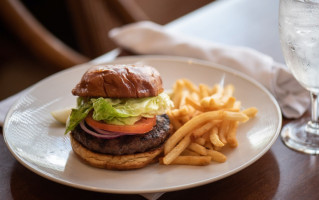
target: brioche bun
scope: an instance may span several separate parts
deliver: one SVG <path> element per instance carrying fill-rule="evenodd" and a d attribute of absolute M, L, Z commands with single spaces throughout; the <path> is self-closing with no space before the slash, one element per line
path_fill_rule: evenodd
<path fill-rule="evenodd" d="M 162 80 L 158 71 L 152 67 L 143 65 L 96 65 L 89 69 L 83 76 L 81 80 L 72 91 L 73 95 L 84 97 L 97 97 L 120 98 L 138 98 L 156 96 L 160 93 L 164 91 L 162 84 Z"/>

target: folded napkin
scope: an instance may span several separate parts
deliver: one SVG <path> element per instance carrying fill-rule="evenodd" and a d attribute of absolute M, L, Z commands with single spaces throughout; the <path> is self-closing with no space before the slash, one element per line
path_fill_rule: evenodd
<path fill-rule="evenodd" d="M 195 38 L 184 36 L 180 33 L 172 32 L 157 24 L 146 21 L 131 24 L 111 30 L 109 34 L 110 38 L 119 46 L 132 52 L 139 54 L 153 54 L 170 55 L 190 57 L 209 61 L 233 68 L 246 74 L 263 84 L 274 96 L 277 100 L 282 110 L 283 115 L 288 118 L 298 118 L 306 111 L 310 103 L 309 93 L 302 87 L 298 83 L 284 65 L 276 62 L 270 57 L 250 48 L 245 47 L 229 46 L 205 41 Z"/>

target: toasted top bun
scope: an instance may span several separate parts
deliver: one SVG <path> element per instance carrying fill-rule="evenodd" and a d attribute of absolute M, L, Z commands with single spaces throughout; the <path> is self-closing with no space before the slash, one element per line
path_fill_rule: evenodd
<path fill-rule="evenodd" d="M 72 91 L 73 95 L 84 97 L 128 98 L 138 98 L 145 97 L 156 96 L 163 91 L 162 80 L 158 71 L 154 68 L 149 66 L 135 65 L 97 65 L 90 68 L 83 76 L 81 80 Z"/>

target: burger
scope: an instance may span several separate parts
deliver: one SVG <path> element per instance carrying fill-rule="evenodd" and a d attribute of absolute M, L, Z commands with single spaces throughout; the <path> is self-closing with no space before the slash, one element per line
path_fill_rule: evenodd
<path fill-rule="evenodd" d="M 90 165 L 96 167 L 117 170 L 125 170 L 142 168 L 155 161 L 162 152 L 163 145 L 170 135 L 171 128 L 169 119 L 165 112 L 172 106 L 172 102 L 164 91 L 162 84 L 162 80 L 159 73 L 155 68 L 145 65 L 96 65 L 86 71 L 79 82 L 72 91 L 73 95 L 78 96 L 77 101 L 77 106 L 72 111 L 68 120 L 65 133 L 70 133 L 71 146 L 76 155 Z"/>

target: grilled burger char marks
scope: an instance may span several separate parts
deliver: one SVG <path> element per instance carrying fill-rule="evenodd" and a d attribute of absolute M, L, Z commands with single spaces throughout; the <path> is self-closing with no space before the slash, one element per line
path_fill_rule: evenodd
<path fill-rule="evenodd" d="M 98 138 L 86 133 L 82 130 L 80 126 L 77 126 L 75 130 L 72 133 L 73 137 L 80 143 L 87 148 L 95 152 L 116 155 L 120 155 L 133 154 L 148 151 L 158 147 L 162 145 L 170 135 L 170 123 L 167 115 L 165 114 L 163 115 L 157 116 L 157 122 L 151 131 L 145 134 L 133 135 L 126 135 L 116 138 L 110 140 Z"/>
<path fill-rule="evenodd" d="M 133 65 L 99 65 L 91 68 L 84 74 L 81 80 L 72 91 L 73 95 L 84 97 L 97 97 L 120 98 L 139 98 L 152 96 L 156 96 L 164 90 L 162 87 L 162 81 L 158 72 L 153 68 L 149 66 L 137 67 Z"/>

